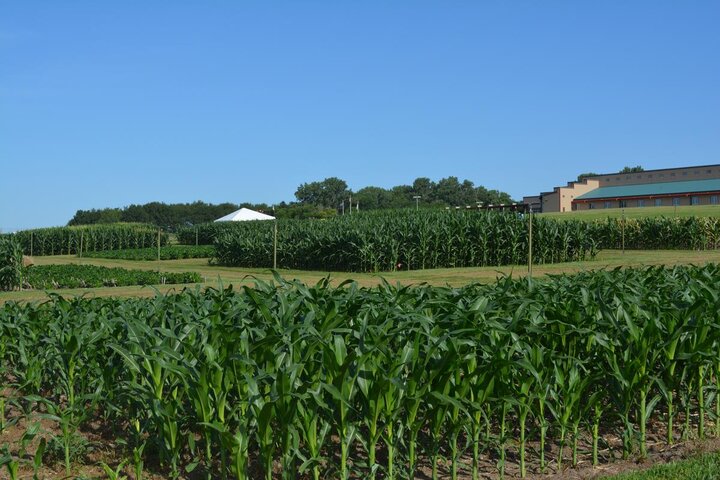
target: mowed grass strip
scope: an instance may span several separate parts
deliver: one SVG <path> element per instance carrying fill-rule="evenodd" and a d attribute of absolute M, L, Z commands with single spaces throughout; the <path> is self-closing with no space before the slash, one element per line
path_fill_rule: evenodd
<path fill-rule="evenodd" d="M 608 477 L 608 480 L 710 480 L 720 478 L 720 452 L 711 453 L 705 454 L 697 458 L 673 462 L 668 464 L 658 465 L 646 470 L 621 474 Z"/>
<path fill-rule="evenodd" d="M 427 283 L 433 285 L 461 286 L 474 282 L 489 283 L 503 276 L 523 277 L 527 275 L 527 265 L 498 267 L 476 267 L 387 272 L 379 274 L 292 270 L 280 269 L 279 273 L 286 279 L 296 279 L 308 284 L 313 284 L 330 275 L 332 284 L 338 284 L 347 279 L 352 279 L 362 286 L 373 286 L 381 283 L 381 279 L 404 285 Z M 260 268 L 255 269 L 209 265 L 206 259 L 187 259 L 156 262 L 81 258 L 67 256 L 34 257 L 36 265 L 65 264 L 78 263 L 111 267 L 172 272 L 197 272 L 202 278 L 201 287 L 215 287 L 251 285 L 255 279 L 272 280 L 272 270 Z M 621 267 L 635 267 L 649 265 L 671 265 L 720 263 L 720 250 L 695 251 L 677 250 L 645 250 L 631 251 L 605 250 L 598 253 L 596 260 L 533 266 L 533 275 L 537 277 L 560 274 Z M 154 296 L 157 292 L 164 293 L 181 290 L 185 286 L 195 288 L 195 285 L 158 286 L 75 289 L 62 290 L 64 295 L 81 295 L 127 297 L 143 297 Z M 0 292 L 0 303 L 9 300 L 31 301 L 47 299 L 45 291 L 23 291 L 19 292 Z"/>

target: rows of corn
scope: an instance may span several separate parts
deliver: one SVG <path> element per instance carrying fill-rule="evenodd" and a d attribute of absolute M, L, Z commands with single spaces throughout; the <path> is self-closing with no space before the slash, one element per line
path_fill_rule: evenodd
<path fill-rule="evenodd" d="M 136 479 L 147 469 L 175 478 L 193 469 L 210 478 L 365 478 L 412 479 L 421 467 L 434 477 L 482 476 L 480 458 L 496 458 L 500 477 L 510 463 L 524 476 L 531 461 L 535 470 L 555 472 L 583 461 L 603 462 L 603 449 L 620 437 L 623 455 L 646 455 L 648 433 L 663 434 L 668 444 L 687 436 L 720 435 L 720 266 L 703 266 L 591 272 L 539 281 L 503 279 L 494 284 L 449 288 L 422 286 L 361 288 L 350 282 L 333 288 L 324 281 L 312 286 L 280 281 L 234 290 L 185 292 L 151 299 L 66 299 L 56 296 L 42 305 L 5 304 L 0 310 L 0 393 L 6 385 L 16 398 L 0 398 L 0 430 L 15 419 L 5 411 L 47 414 L 58 426 L 57 441 L 65 447 L 65 463 L 71 472 L 73 439 L 84 426 L 102 424 L 119 444 Z"/>
<path fill-rule="evenodd" d="M 40 289 L 89 288 L 147 285 L 181 284 L 200 283 L 203 279 L 197 272 L 160 272 L 156 271 L 91 265 L 63 264 L 49 265 L 32 266 L 28 268 L 25 274 L 25 288 Z"/>
<path fill-rule="evenodd" d="M 703 250 L 720 248 L 720 218 L 714 217 L 648 217 L 624 219 L 620 218 L 608 218 L 590 223 L 593 237 L 597 240 L 599 248 L 619 249 L 623 246 L 628 249 L 688 249 Z"/>
<path fill-rule="evenodd" d="M 529 217 L 511 213 L 464 211 L 458 212 L 435 211 L 403 212 L 395 211 L 343 216 L 324 220 L 278 220 L 277 263 L 280 267 L 340 271 L 391 271 L 399 269 L 443 268 L 516 264 L 527 263 L 529 235 Z M 533 223 L 534 263 L 550 263 L 582 260 L 593 257 L 598 249 L 715 249 L 720 247 L 720 218 L 700 217 L 679 218 L 663 217 L 632 219 L 610 218 L 593 222 L 575 220 L 563 221 L 535 216 Z M 187 244 L 216 244 L 216 262 L 220 264 L 247 267 L 272 267 L 274 258 L 274 222 L 222 222 L 183 228 L 178 233 L 179 242 Z"/>
<path fill-rule="evenodd" d="M 108 250 L 118 250 L 134 248 L 157 247 L 158 239 L 163 246 L 167 244 L 169 236 L 165 233 L 159 233 L 157 228 L 149 225 L 139 224 L 112 224 L 110 225 L 98 225 L 79 227 L 57 227 L 25 230 L 12 234 L 21 244 L 24 254 L 36 256 L 77 254 L 81 252 L 88 252 Z"/>
<path fill-rule="evenodd" d="M 83 256 L 89 258 L 115 259 L 137 261 L 151 261 L 158 260 L 158 255 L 160 260 L 170 260 L 213 257 L 214 251 L 214 247 L 210 245 L 201 245 L 197 246 L 189 245 L 166 245 L 159 249 L 156 247 L 136 248 L 117 250 L 103 250 L 92 252 L 84 252 Z"/>
<path fill-rule="evenodd" d="M 409 214 L 405 212 L 346 215 L 327 220 L 284 220 L 278 222 L 277 263 L 284 268 L 361 272 L 519 264 L 528 262 L 528 218 L 514 213 L 425 211 Z M 216 262 L 225 265 L 249 267 L 272 267 L 274 251 L 274 222 L 255 221 L 204 227 L 202 238 L 214 239 L 216 250 Z M 584 260 L 595 255 L 595 243 L 585 224 L 579 221 L 561 222 L 535 217 L 534 222 L 534 248 L 533 259 L 536 264 Z M 178 236 L 182 242 L 195 241 L 189 229 Z"/>

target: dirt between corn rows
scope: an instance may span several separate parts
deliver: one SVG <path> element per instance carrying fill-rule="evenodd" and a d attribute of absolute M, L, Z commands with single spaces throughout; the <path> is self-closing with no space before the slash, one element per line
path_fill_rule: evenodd
<path fill-rule="evenodd" d="M 546 458 L 548 462 L 545 473 L 541 472 L 539 461 L 538 442 L 528 442 L 526 459 L 528 480 L 564 479 L 571 480 L 600 478 L 618 473 L 649 468 L 655 465 L 697 456 L 703 453 L 720 451 L 720 438 L 681 440 L 683 417 L 679 415 L 674 429 L 676 442 L 669 447 L 666 442 L 665 422 L 654 420 L 648 426 L 648 457 L 640 460 L 636 454 L 627 459 L 622 460 L 622 441 L 616 433 L 601 432 L 598 467 L 592 467 L 591 436 L 583 434 L 578 443 L 578 465 L 571 467 L 571 449 L 570 438 L 565 446 L 561 472 L 557 467 L 558 443 L 546 444 Z M 75 459 L 70 477 L 66 476 L 62 457 L 45 459 L 39 478 L 49 479 L 82 478 L 107 478 L 101 466 L 101 461 L 114 468 L 128 458 L 124 447 L 115 442 L 110 428 L 95 421 L 79 432 L 91 447 L 80 459 Z M 7 405 L 6 416 L 10 423 L 0 435 L 0 447 L 7 445 L 13 454 L 17 455 L 21 437 L 30 423 L 39 423 L 42 431 L 26 450 L 33 453 L 41 436 L 48 438 L 61 434 L 55 422 L 40 416 L 42 412 L 32 412 L 27 419 L 14 405 Z M 484 451 L 480 460 L 480 479 L 499 479 L 497 471 L 499 451 Z M 509 441 L 506 451 L 506 478 L 520 478 L 518 445 Z M 151 460 L 146 462 L 144 478 L 148 480 L 165 480 L 169 478 L 156 463 Z M 472 460 L 469 452 L 462 456 L 459 478 L 465 480 L 472 479 L 470 471 Z M 416 474 L 416 479 L 431 479 L 431 468 L 428 459 L 422 458 Z M 20 468 L 20 478 L 25 479 L 33 478 L 30 454 L 25 459 L 29 462 Z M 450 462 L 441 460 L 439 470 L 441 479 L 450 479 Z M 180 479 L 191 480 L 205 478 L 205 473 L 199 467 L 191 474 L 182 475 Z M 258 461 L 251 460 L 251 478 L 263 478 Z M 353 457 L 361 459 L 364 455 L 362 449 L 357 445 Z M 130 466 L 126 466 L 122 472 L 130 479 L 134 479 Z M 0 471 L 0 479 L 9 479 L 8 471 L 3 467 Z M 385 460 L 382 452 L 378 452 L 378 462 L 382 464 Z M 707 422 L 707 432 L 714 432 L 713 423 Z M 277 464 L 274 477 L 280 478 L 280 468 Z M 696 430 L 696 423 L 692 421 L 692 436 Z M 308 478 L 305 474 L 296 478 Z M 381 472 L 377 478 L 384 478 Z"/>

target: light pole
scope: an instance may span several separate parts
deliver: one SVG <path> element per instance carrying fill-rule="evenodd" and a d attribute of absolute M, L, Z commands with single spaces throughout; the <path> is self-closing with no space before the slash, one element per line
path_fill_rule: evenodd
<path fill-rule="evenodd" d="M 419 208 L 419 199 L 423 197 L 420 195 L 414 195 L 413 198 L 416 202 L 416 212 Z"/>

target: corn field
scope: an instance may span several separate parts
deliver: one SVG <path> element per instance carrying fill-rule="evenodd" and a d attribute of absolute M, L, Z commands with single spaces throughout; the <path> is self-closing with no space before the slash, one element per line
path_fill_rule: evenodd
<path fill-rule="evenodd" d="M 600 248 L 620 249 L 624 243 L 626 249 L 685 249 L 704 250 L 720 248 L 720 218 L 710 217 L 648 217 L 627 219 L 615 218 L 609 218 L 597 221 L 591 224 L 592 235 L 597 241 Z"/>
<path fill-rule="evenodd" d="M 149 299 L 66 299 L 55 295 L 44 304 L 6 304 L 0 307 L 0 385 L 15 393 L 13 398 L 0 398 L 0 430 L 14 419 L 5 417 L 5 405 L 12 402 L 29 415 L 40 412 L 59 424 L 68 474 L 72 470 L 71 441 L 78 431 L 91 423 L 110 427 L 136 479 L 151 470 L 175 478 L 192 469 L 209 478 L 330 478 L 413 479 L 420 468 L 435 478 L 504 474 L 512 457 L 514 472 L 557 472 L 583 461 L 596 464 L 607 461 L 607 437 L 621 438 L 623 456 L 646 455 L 648 435 L 655 429 L 670 443 L 692 436 L 720 435 L 720 266 L 703 266 L 590 272 L 538 281 L 503 279 L 491 285 L 472 285 L 460 288 L 381 286 L 363 289 L 350 281 L 333 288 L 324 280 L 312 286 L 278 280 L 239 289 L 195 291 Z M 497 460 L 497 472 L 480 471 L 482 455 Z"/>
<path fill-rule="evenodd" d="M 37 256 L 79 254 L 81 246 L 83 252 L 150 247 L 157 247 L 158 237 L 158 228 L 149 225 L 139 224 L 115 224 L 111 225 L 98 225 L 79 227 L 55 227 L 21 231 L 11 235 L 19 241 L 25 255 Z M 160 239 L 161 245 L 167 245 L 168 235 L 161 232 Z"/>
<path fill-rule="evenodd" d="M 527 263 L 527 216 L 523 219 L 512 214 L 488 212 L 391 212 L 385 211 L 321 220 L 278 220 L 278 266 L 289 268 L 346 271 L 390 271 L 398 269 L 411 269 L 518 264 Z M 534 262 L 550 263 L 590 258 L 603 249 L 666 249 L 688 249 L 703 250 L 720 248 L 720 219 L 711 217 L 692 217 L 686 218 L 660 217 L 633 219 L 610 218 L 591 222 L 577 220 L 561 221 L 536 216 L 534 222 Z M 273 222 L 220 222 L 183 228 L 177 233 L 180 244 L 218 245 L 216 263 L 247 267 L 271 267 L 273 256 Z"/>
<path fill-rule="evenodd" d="M 519 264 L 527 263 L 528 249 L 528 220 L 514 213 L 433 211 L 408 214 L 404 212 L 346 215 L 327 220 L 281 220 L 278 225 L 278 265 L 284 268 L 363 272 Z M 215 232 L 216 264 L 249 267 L 273 267 L 273 234 L 274 222 L 239 222 Z M 534 217 L 534 248 L 533 259 L 535 263 L 551 263 L 583 260 L 595 256 L 595 243 L 586 224 L 579 222 L 562 222 Z"/>

